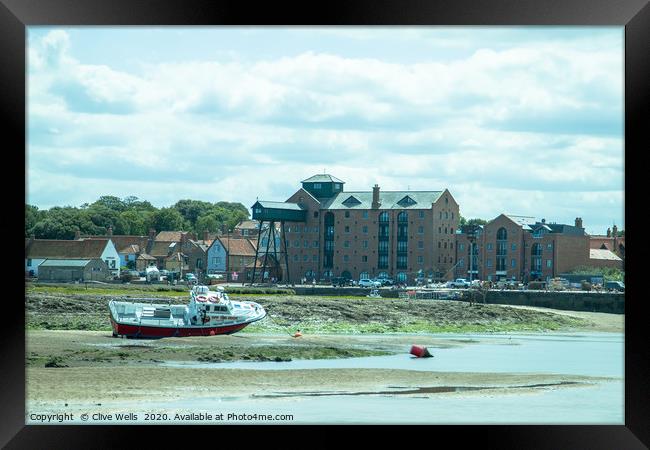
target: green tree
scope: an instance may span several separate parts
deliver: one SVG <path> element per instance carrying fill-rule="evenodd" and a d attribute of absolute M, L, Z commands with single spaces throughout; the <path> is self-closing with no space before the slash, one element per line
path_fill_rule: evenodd
<path fill-rule="evenodd" d="M 184 229 L 185 222 L 183 216 L 173 207 L 168 208 L 162 208 L 152 213 L 149 218 L 149 228 L 153 228 L 158 231 L 176 231 Z"/>

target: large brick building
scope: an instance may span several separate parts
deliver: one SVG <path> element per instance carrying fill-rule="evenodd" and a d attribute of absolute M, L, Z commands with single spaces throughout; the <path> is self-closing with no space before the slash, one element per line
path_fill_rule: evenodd
<path fill-rule="evenodd" d="M 295 282 L 303 278 L 327 281 L 330 277 L 342 276 L 354 279 L 388 276 L 400 281 L 412 281 L 419 276 L 450 279 L 455 261 L 455 234 L 459 221 L 459 206 L 449 191 L 382 191 L 377 184 L 369 191 L 344 191 L 345 182 L 327 174 L 320 174 L 302 181 L 302 187 L 286 200 L 285 204 L 299 207 L 305 219 L 300 222 L 285 222 L 285 232 L 290 270 L 290 281 Z M 275 202 L 259 202 L 254 207 L 253 218 L 261 214 L 265 204 L 270 208 L 282 204 Z"/>
<path fill-rule="evenodd" d="M 527 281 L 539 279 L 544 280 L 554 277 L 580 266 L 586 266 L 589 262 L 589 236 L 584 231 L 581 218 L 576 218 L 574 225 L 547 223 L 544 218 L 540 221 L 532 217 L 501 214 L 483 226 L 462 227 L 456 233 L 456 255 L 457 263 L 454 269 L 456 277 L 494 281 L 512 279 Z M 474 256 L 470 258 L 471 250 Z"/>

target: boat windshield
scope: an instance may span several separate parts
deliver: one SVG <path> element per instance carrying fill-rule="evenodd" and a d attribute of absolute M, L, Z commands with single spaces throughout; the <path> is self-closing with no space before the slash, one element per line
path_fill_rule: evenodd
<path fill-rule="evenodd" d="M 195 294 L 200 295 L 207 295 L 209 291 L 208 287 L 206 286 L 196 286 L 194 289 Z"/>

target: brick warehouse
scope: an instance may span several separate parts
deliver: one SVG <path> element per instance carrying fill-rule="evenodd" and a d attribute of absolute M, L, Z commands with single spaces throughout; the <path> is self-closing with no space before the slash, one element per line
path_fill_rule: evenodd
<path fill-rule="evenodd" d="M 344 187 L 345 182 L 327 174 L 319 174 L 302 181 L 302 187 L 283 203 L 294 208 L 296 204 L 304 213 L 305 222 L 285 222 L 284 230 L 290 269 L 290 282 L 296 282 L 303 278 L 326 281 L 332 277 L 342 276 L 354 279 L 388 276 L 400 281 L 412 282 L 418 275 L 451 280 L 455 261 L 455 234 L 459 221 L 459 206 L 449 191 L 382 191 L 377 184 L 369 191 L 345 192 Z M 278 206 L 279 202 L 257 202 L 253 207 L 253 218 L 262 213 L 263 205 Z"/>
<path fill-rule="evenodd" d="M 502 214 L 483 226 L 470 226 L 462 227 L 456 233 L 457 253 L 457 264 L 454 271 L 456 277 L 494 281 L 509 279 L 521 280 L 525 282 L 532 280 L 546 280 L 571 270 L 575 267 L 589 265 L 590 252 L 589 248 L 590 236 L 585 233 L 581 218 L 576 218 L 574 225 L 547 223 L 545 219 L 539 221 L 532 217 Z M 470 258 L 471 251 L 474 256 Z"/>

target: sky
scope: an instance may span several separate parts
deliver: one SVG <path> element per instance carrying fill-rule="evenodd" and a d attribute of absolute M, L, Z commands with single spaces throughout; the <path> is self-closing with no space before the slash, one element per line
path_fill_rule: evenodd
<path fill-rule="evenodd" d="M 183 199 L 240 202 L 249 208 L 257 199 L 284 201 L 300 187 L 300 181 L 320 172 L 343 179 L 345 191 L 370 191 L 374 183 L 386 190 L 450 190 L 465 217 L 491 219 L 502 213 L 532 216 L 552 222 L 572 224 L 580 216 L 588 234 L 603 234 L 614 224 L 624 229 L 624 112 L 624 27 L 392 27 L 27 27 L 27 203 L 46 209 L 55 206 L 80 206 L 104 195 L 135 196 L 163 208 Z"/>

